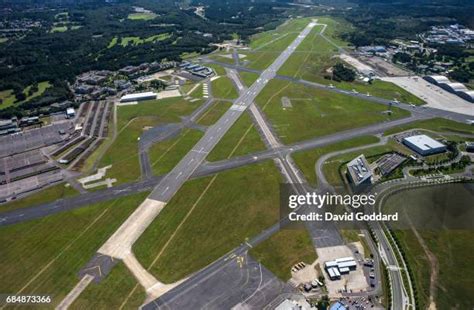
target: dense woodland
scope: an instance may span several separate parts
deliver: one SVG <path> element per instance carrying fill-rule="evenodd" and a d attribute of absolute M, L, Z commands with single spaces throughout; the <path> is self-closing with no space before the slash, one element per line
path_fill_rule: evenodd
<path fill-rule="evenodd" d="M 137 65 L 141 63 L 165 60 L 179 60 L 182 53 L 209 53 L 213 48 L 208 44 L 232 38 L 236 33 L 244 40 L 264 27 L 280 23 L 284 17 L 282 10 L 272 10 L 273 6 L 282 6 L 286 4 L 267 1 L 254 1 L 249 11 L 248 1 L 234 1 L 231 5 L 215 0 L 194 1 L 191 5 L 206 5 L 206 19 L 197 16 L 191 6 L 168 0 L 155 1 L 151 0 L 112 1 L 94 0 L 66 1 L 47 0 L 43 1 L 7 1 L 0 12 L 0 17 L 3 21 L 23 19 L 41 22 L 42 26 L 34 29 L 21 38 L 12 39 L 0 45 L 0 90 L 11 89 L 18 94 L 27 86 L 42 81 L 50 81 L 54 86 L 46 90 L 45 96 L 27 104 L 0 110 L 0 116 L 21 115 L 33 105 L 45 105 L 68 98 L 67 83 L 72 81 L 77 74 L 94 69 L 108 69 L 113 70 L 129 65 Z M 161 34 L 167 34 L 167 38 L 159 41 L 122 46 L 121 40 L 126 37 L 147 38 Z M 142 7 L 156 14 L 156 18 L 149 20 L 131 20 L 127 18 L 129 14 L 134 13 L 133 6 Z M 54 26 L 63 25 L 57 15 L 63 12 L 68 12 L 68 23 L 81 27 L 63 32 L 49 32 Z M 117 44 L 112 45 L 111 40 L 117 40 Z M 203 33 L 213 34 L 205 37 Z"/>

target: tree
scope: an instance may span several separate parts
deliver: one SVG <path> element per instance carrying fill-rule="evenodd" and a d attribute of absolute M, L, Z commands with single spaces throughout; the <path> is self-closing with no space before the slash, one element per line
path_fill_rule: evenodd
<path fill-rule="evenodd" d="M 351 82 L 355 80 L 356 75 L 355 71 L 347 67 L 346 67 L 341 63 L 337 63 L 333 68 L 333 79 L 337 81 L 346 81 Z"/>

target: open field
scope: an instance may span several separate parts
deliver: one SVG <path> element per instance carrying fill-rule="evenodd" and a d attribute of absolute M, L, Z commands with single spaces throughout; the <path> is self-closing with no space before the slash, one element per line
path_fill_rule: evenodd
<path fill-rule="evenodd" d="M 225 76 L 226 75 L 226 71 L 225 70 L 222 66 L 214 64 L 207 64 L 207 66 L 211 68 L 215 71 L 217 75 L 221 76 Z"/>
<path fill-rule="evenodd" d="M 57 214 L 40 219 L 0 228 L 0 241 L 2 245 L 2 262 L 0 269 L 3 279 L 0 284 L 0 292 L 16 294 L 47 294 L 52 296 L 52 305 L 57 305 L 78 282 L 77 273 L 93 256 L 102 243 L 112 234 L 143 200 L 149 193 L 141 193 L 110 201 L 100 203 L 83 208 Z"/>
<path fill-rule="evenodd" d="M 392 83 L 376 80 L 371 84 L 365 83 L 360 81 L 348 82 L 339 82 L 325 79 L 324 76 L 329 74 L 325 71 L 341 60 L 333 57 L 339 53 L 338 48 L 329 42 L 319 34 L 322 30 L 322 26 L 316 26 L 312 31 L 278 72 L 280 74 L 299 78 L 328 85 L 331 83 L 338 88 L 348 90 L 355 90 L 362 93 L 369 93 L 372 95 L 388 99 L 396 99 L 402 102 L 417 104 L 424 104 L 423 100 L 413 95 L 402 88 Z M 351 27 L 345 21 L 328 18 L 318 18 L 318 22 L 329 24 L 323 34 L 336 44 L 343 47 L 348 45 L 338 37 L 341 32 Z"/>
<path fill-rule="evenodd" d="M 215 98 L 224 99 L 235 99 L 238 97 L 238 93 L 231 80 L 226 76 L 222 76 L 212 81 L 212 93 Z"/>
<path fill-rule="evenodd" d="M 152 165 L 153 171 L 156 175 L 162 175 L 170 172 L 179 161 L 187 154 L 203 135 L 201 131 L 189 129 L 184 129 L 184 131 L 178 136 L 172 139 L 166 140 L 152 146 L 149 151 L 150 164 Z"/>
<path fill-rule="evenodd" d="M 298 18 L 294 19 L 291 19 L 279 26 L 275 29 L 270 31 L 263 32 L 256 34 L 251 37 L 250 47 L 253 49 L 260 49 L 265 47 L 271 42 L 278 40 L 283 35 L 289 32 L 301 32 L 304 28 L 311 20 L 311 18 Z"/>
<path fill-rule="evenodd" d="M 249 87 L 258 79 L 259 75 L 255 73 L 242 71 L 243 72 L 239 72 L 239 74 L 244 85 L 248 87 Z"/>
<path fill-rule="evenodd" d="M 157 17 L 157 15 L 153 13 L 149 12 L 151 13 L 144 12 L 146 13 L 132 13 L 128 15 L 127 19 L 132 20 L 142 20 L 144 21 L 151 20 Z"/>
<path fill-rule="evenodd" d="M 418 230 L 422 240 L 418 239 L 412 230 L 396 231 L 396 235 L 405 253 L 414 276 L 420 303 L 420 308 L 425 308 L 429 305 L 431 264 L 419 241 L 425 243 L 429 250 L 437 259 L 439 266 L 439 273 L 435 288 L 437 309 L 470 308 L 474 307 L 474 299 L 472 295 L 474 288 L 474 270 L 470 264 L 474 259 L 474 244 L 471 240 L 474 236 L 473 231 L 440 228 L 436 230 Z M 422 211 L 431 212 L 435 209 L 451 208 L 454 204 L 458 206 L 463 205 L 468 209 L 473 198 L 472 185 L 450 184 L 409 190 L 398 193 L 387 200 L 384 207 L 389 210 L 400 209 L 400 206 L 406 207 L 418 212 Z"/>
<path fill-rule="evenodd" d="M 250 250 L 250 254 L 283 281 L 288 281 L 291 277 L 291 269 L 293 265 L 300 262 L 304 262 L 308 265 L 314 262 L 317 257 L 315 250 L 308 232 L 303 226 L 299 228 L 286 228 L 278 232 L 265 241 Z"/>
<path fill-rule="evenodd" d="M 55 185 L 45 189 L 21 199 L 15 200 L 5 204 L 0 204 L 0 212 L 5 212 L 36 205 L 55 201 L 56 200 L 76 195 L 78 192 L 70 186 L 63 183 L 61 184 Z"/>
<path fill-rule="evenodd" d="M 383 133 L 386 135 L 388 135 L 408 130 L 417 128 L 424 129 L 441 132 L 449 132 L 469 134 L 474 134 L 474 126 L 463 123 L 455 122 L 450 120 L 439 118 L 435 118 L 433 119 L 425 120 L 413 122 L 406 125 L 393 128 L 388 130 Z"/>
<path fill-rule="evenodd" d="M 240 244 L 247 238 L 253 236 L 277 221 L 278 217 L 278 192 L 280 176 L 272 161 L 262 163 L 224 172 L 212 177 L 201 178 L 187 182 L 172 199 L 159 216 L 147 229 L 134 246 L 134 250 L 139 260 L 145 267 L 149 267 L 151 271 L 157 278 L 166 283 L 174 282 L 205 266 Z M 238 188 L 247 190 L 228 190 L 232 188 Z M 254 186 L 257 179 L 260 186 Z"/>
<path fill-rule="evenodd" d="M 133 45 L 135 46 L 140 44 L 149 43 L 153 43 L 165 40 L 171 37 L 171 33 L 163 33 L 161 34 L 153 35 L 145 38 L 141 38 L 137 36 L 131 36 L 119 38 L 115 37 L 111 40 L 108 46 L 108 48 L 110 48 L 114 46 L 120 42 L 121 47 L 125 47 L 129 45 Z"/>
<path fill-rule="evenodd" d="M 217 101 L 213 103 L 213 104 L 202 116 L 197 122 L 198 124 L 206 126 L 210 126 L 214 124 L 230 107 L 232 104 L 228 102 L 221 101 Z"/>
<path fill-rule="evenodd" d="M 375 143 L 380 140 L 374 136 L 362 136 L 360 137 L 338 143 L 310 150 L 294 153 L 292 157 L 303 173 L 308 182 L 312 185 L 316 185 L 317 181 L 315 170 L 315 165 L 317 161 L 322 155 L 333 152 L 337 151 L 351 148 L 364 145 Z"/>
<path fill-rule="evenodd" d="M 110 274 L 98 284 L 92 282 L 75 301 L 71 306 L 70 309 L 119 309 L 122 305 L 130 291 L 134 288 L 137 283 L 134 277 L 123 263 L 119 262 L 112 270 Z M 146 298 L 146 294 L 139 285 L 139 289 L 134 291 L 134 292 L 123 306 L 126 309 L 137 308 L 143 303 Z"/>
<path fill-rule="evenodd" d="M 291 143 L 350 129 L 409 116 L 409 112 L 393 107 L 391 116 L 386 113 L 387 107 L 357 98 L 308 87 L 302 85 L 280 80 L 271 80 L 255 100 L 268 117 L 274 128 L 284 143 Z M 282 97 L 287 97 L 291 100 L 292 108 L 286 108 L 282 106 Z"/>
<path fill-rule="evenodd" d="M 248 114 L 243 114 L 224 136 L 210 153 L 206 159 L 210 161 L 224 160 L 231 154 L 234 156 L 240 156 L 259 151 L 265 150 L 265 146 L 261 139 Z"/>
<path fill-rule="evenodd" d="M 118 117 L 117 126 L 118 134 L 116 139 L 101 159 L 98 167 L 103 167 L 109 165 L 113 166 L 107 173 L 107 177 L 117 179 L 117 184 L 136 180 L 140 175 L 138 152 L 138 139 L 147 126 L 156 126 L 160 124 L 176 122 L 181 122 L 180 117 L 188 115 L 202 103 L 202 101 L 191 103 L 181 98 L 170 98 L 161 100 L 145 101 L 136 105 L 122 106 L 118 108 Z"/>
<path fill-rule="evenodd" d="M 22 101 L 17 101 L 13 93 L 13 90 L 5 90 L 0 92 L 0 98 L 3 102 L 4 103 L 0 104 L 0 109 L 6 108 L 10 106 L 23 103 L 42 95 L 45 91 L 48 88 L 52 86 L 49 81 L 38 82 L 38 89 L 37 91 L 30 94 L 29 93 L 31 86 L 31 85 L 27 87 L 22 92 L 26 95 L 26 99 Z"/>
<path fill-rule="evenodd" d="M 298 34 L 311 20 L 311 18 L 300 18 L 296 19 L 292 19 L 277 27 L 277 29 L 255 35 L 251 39 L 250 48 L 251 46 L 252 51 L 242 51 L 242 54 L 246 55 L 245 61 L 248 61 L 248 67 L 261 70 L 266 69 L 291 42 L 296 38 Z"/>

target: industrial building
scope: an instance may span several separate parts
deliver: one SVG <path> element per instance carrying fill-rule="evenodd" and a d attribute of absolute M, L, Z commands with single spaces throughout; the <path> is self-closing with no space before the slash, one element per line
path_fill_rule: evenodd
<path fill-rule="evenodd" d="M 426 135 L 416 135 L 414 136 L 406 137 L 402 139 L 403 144 L 419 154 L 423 156 L 426 156 L 439 153 L 446 151 L 447 147 L 443 144 L 437 141 Z"/>
<path fill-rule="evenodd" d="M 130 94 L 124 95 L 120 100 L 120 102 L 131 102 L 147 100 L 152 100 L 156 99 L 157 95 L 156 93 L 152 92 L 143 92 L 145 93 L 140 93 Z"/>
<path fill-rule="evenodd" d="M 437 75 L 435 76 L 425 76 L 424 79 L 429 82 L 442 88 L 447 91 L 456 95 L 469 102 L 474 103 L 474 91 L 468 89 L 464 84 L 460 83 L 455 83 L 451 82 L 448 78 L 444 76 Z"/>
<path fill-rule="evenodd" d="M 351 273 L 349 272 L 357 269 L 357 264 L 353 257 L 343 257 L 345 258 L 341 258 L 330 261 L 325 262 L 324 266 L 331 280 L 337 280 L 341 278 L 341 275 L 347 274 Z"/>
<path fill-rule="evenodd" d="M 347 164 L 347 172 L 350 179 L 356 187 L 363 184 L 371 184 L 372 180 L 372 172 L 370 168 L 369 164 L 363 154 L 362 154 L 351 161 Z"/>

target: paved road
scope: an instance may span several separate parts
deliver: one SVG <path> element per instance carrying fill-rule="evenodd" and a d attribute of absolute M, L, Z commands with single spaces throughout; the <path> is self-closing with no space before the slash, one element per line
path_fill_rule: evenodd
<path fill-rule="evenodd" d="M 267 69 L 263 71 L 255 83 L 249 88 L 243 92 L 231 107 L 214 125 L 209 128 L 201 139 L 182 159 L 175 167 L 172 171 L 163 178 L 150 195 L 149 198 L 157 201 L 168 202 L 185 182 L 190 178 L 195 171 L 205 159 L 209 153 L 257 96 L 261 92 L 268 82 L 285 62 L 297 47 L 310 32 L 315 23 L 310 23 L 292 43 L 279 56 Z"/>
<path fill-rule="evenodd" d="M 391 105 L 397 107 L 419 114 L 427 118 L 439 117 L 465 123 L 470 119 L 472 119 L 472 116 L 438 109 L 430 107 L 420 106 L 414 107 L 406 103 L 396 103 L 392 100 L 371 96 L 361 93 L 356 93 L 351 91 L 339 89 L 334 87 L 288 76 L 280 75 L 276 74 L 274 78 L 278 79 L 285 80 L 315 88 L 356 97 L 376 103 L 383 104 L 387 106 Z M 206 62 L 218 64 L 224 67 L 231 68 L 240 71 L 256 73 L 260 73 L 262 71 L 221 62 L 209 59 L 205 59 Z"/>
<path fill-rule="evenodd" d="M 276 149 L 272 149 L 230 159 L 211 163 L 205 162 L 196 169 L 191 177 L 198 177 L 210 175 L 219 172 L 266 160 L 276 158 L 281 154 L 284 156 L 293 152 L 301 150 L 307 150 L 335 143 L 363 135 L 380 133 L 387 129 L 411 122 L 421 118 L 415 117 L 407 118 L 346 131 L 327 136 L 312 139 L 281 147 Z M 43 217 L 60 212 L 74 209 L 96 203 L 121 197 L 137 192 L 149 191 L 156 185 L 160 178 L 155 178 L 145 179 L 139 182 L 123 184 L 112 188 L 99 191 L 86 193 L 76 197 L 69 198 L 46 204 L 39 205 L 0 214 L 0 226 L 8 225 Z"/>

